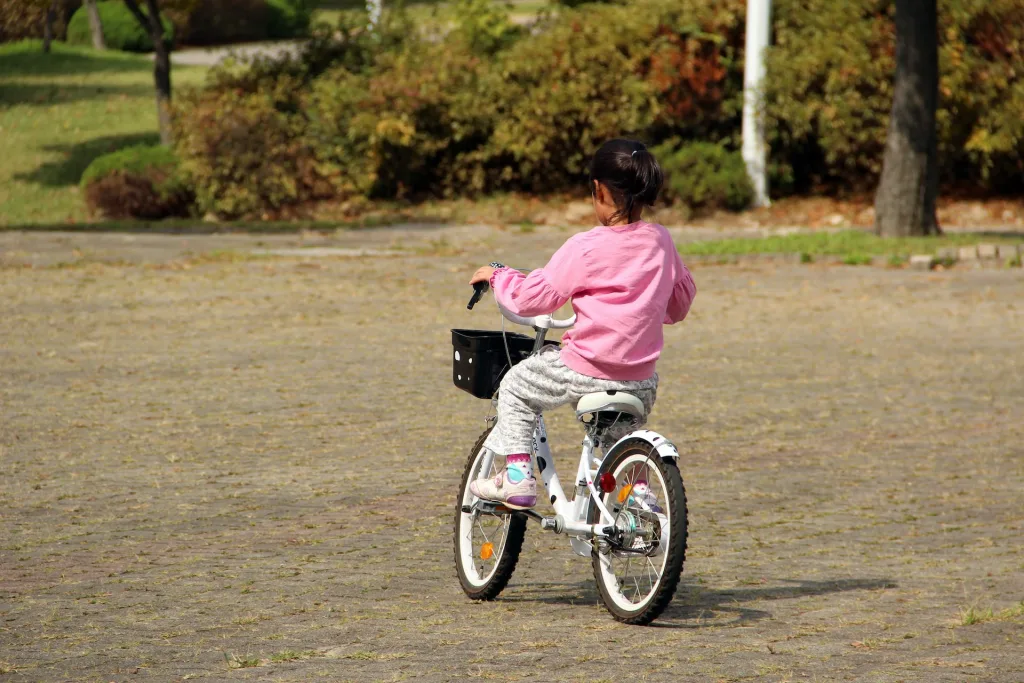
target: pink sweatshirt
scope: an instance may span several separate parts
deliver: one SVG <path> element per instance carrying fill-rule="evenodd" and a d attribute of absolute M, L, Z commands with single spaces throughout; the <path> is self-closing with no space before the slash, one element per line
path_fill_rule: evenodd
<path fill-rule="evenodd" d="M 511 268 L 498 269 L 489 282 L 498 301 L 510 311 L 526 317 L 553 312 L 571 298 L 577 324 L 562 337 L 561 359 L 572 370 L 592 377 L 622 381 L 647 379 L 652 375 L 663 347 L 663 324 L 673 324 L 685 319 L 696 292 L 693 278 L 682 262 L 668 231 L 663 226 L 642 221 L 624 226 L 602 226 L 573 236 L 552 257 L 547 265 L 526 275 Z"/>

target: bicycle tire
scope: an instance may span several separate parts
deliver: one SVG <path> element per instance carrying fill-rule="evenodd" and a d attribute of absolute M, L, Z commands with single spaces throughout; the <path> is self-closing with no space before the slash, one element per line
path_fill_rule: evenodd
<path fill-rule="evenodd" d="M 606 584 L 607 576 L 602 565 L 602 556 L 596 544 L 592 552 L 592 565 L 599 593 L 605 606 L 616 620 L 633 625 L 646 625 L 661 615 L 670 603 L 679 584 L 684 564 L 688 533 L 688 527 L 685 489 L 675 458 L 662 458 L 645 439 L 633 439 L 619 445 L 602 463 L 598 476 L 606 472 L 613 473 L 632 457 L 643 452 L 661 476 L 668 501 L 669 536 L 668 547 L 665 551 L 665 565 L 656 586 L 652 587 L 650 597 L 644 600 L 637 609 L 625 609 L 615 598 Z M 596 503 L 591 499 L 588 511 L 588 523 L 594 524 L 599 521 L 600 513 Z"/>
<path fill-rule="evenodd" d="M 526 520 L 523 515 L 508 513 L 508 527 L 495 568 L 483 583 L 471 581 L 464 565 L 465 555 L 460 535 L 464 518 L 462 510 L 463 501 L 467 498 L 467 489 L 474 474 L 483 445 L 491 430 L 487 429 L 481 435 L 470 453 L 462 478 L 456 503 L 453 533 L 453 542 L 457 577 L 466 595 L 473 600 L 488 601 L 497 597 L 507 585 L 513 574 L 517 564 L 525 535 Z"/>

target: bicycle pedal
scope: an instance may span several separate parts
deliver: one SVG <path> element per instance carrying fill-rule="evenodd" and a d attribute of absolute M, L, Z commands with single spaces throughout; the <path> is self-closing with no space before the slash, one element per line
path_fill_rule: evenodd
<path fill-rule="evenodd" d="M 562 533 L 565 529 L 564 519 L 559 514 L 554 517 L 541 517 L 539 521 L 542 529 L 553 531 L 556 533 Z"/>

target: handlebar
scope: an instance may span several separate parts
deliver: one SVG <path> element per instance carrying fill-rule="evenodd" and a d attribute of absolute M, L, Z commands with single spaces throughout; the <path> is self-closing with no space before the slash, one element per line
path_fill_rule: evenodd
<path fill-rule="evenodd" d="M 489 284 L 486 282 L 478 282 L 473 284 L 474 293 L 468 303 L 467 309 L 472 310 L 475 304 L 479 302 L 483 295 L 489 288 Z"/>
<path fill-rule="evenodd" d="M 531 317 L 523 317 L 513 313 L 504 307 L 496 300 L 496 304 L 504 317 L 514 323 L 543 330 L 552 329 L 566 329 L 575 325 L 576 319 L 575 313 L 571 318 L 559 320 L 553 318 L 548 314 Z M 478 282 L 473 285 L 474 292 L 467 306 L 471 311 L 489 288 L 488 282 Z"/>

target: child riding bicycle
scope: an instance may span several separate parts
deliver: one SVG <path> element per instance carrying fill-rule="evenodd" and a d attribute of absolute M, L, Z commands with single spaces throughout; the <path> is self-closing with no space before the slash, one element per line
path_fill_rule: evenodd
<path fill-rule="evenodd" d="M 469 484 L 472 493 L 482 499 L 501 503 L 512 509 L 530 509 L 536 504 L 537 486 L 530 453 L 537 415 L 595 392 L 622 391 L 639 397 L 648 416 L 656 399 L 658 376 L 654 368 L 663 347 L 663 325 L 683 321 L 697 292 L 691 274 L 681 260 L 668 231 L 661 225 L 642 221 L 643 207 L 655 203 L 663 181 L 662 171 L 651 153 L 641 142 L 617 138 L 603 144 L 592 160 L 589 181 L 599 227 L 572 236 L 553 256 L 545 267 L 526 274 L 496 263 L 478 269 L 470 283 L 489 282 L 497 301 L 512 313 L 526 317 L 553 312 L 569 300 L 577 317 L 575 328 L 563 335 L 561 349 L 548 347 L 512 367 L 500 384 L 496 424 L 483 446 L 506 458 L 506 466 L 496 477 L 478 479 Z M 605 437 L 614 443 L 614 430 Z"/>

